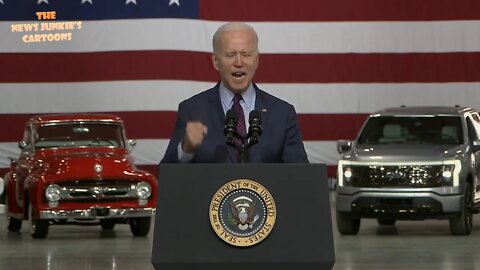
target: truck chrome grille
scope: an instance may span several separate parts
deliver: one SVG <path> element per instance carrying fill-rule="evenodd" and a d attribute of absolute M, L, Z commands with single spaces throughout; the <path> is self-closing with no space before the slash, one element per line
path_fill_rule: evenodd
<path fill-rule="evenodd" d="M 61 201 L 73 201 L 77 202 L 98 201 L 116 201 L 133 199 L 137 199 L 135 189 L 137 182 L 129 181 L 110 181 L 82 180 L 80 181 L 63 182 L 58 184 L 61 188 Z"/>
<path fill-rule="evenodd" d="M 445 186 L 442 175 L 442 165 L 411 165 L 389 166 L 383 166 L 380 165 L 376 166 L 352 166 L 352 186 L 357 187 L 405 187 L 428 188 Z"/>

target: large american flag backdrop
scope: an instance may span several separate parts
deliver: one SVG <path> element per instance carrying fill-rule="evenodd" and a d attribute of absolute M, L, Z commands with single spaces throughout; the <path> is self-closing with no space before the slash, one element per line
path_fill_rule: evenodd
<path fill-rule="evenodd" d="M 121 116 L 126 124 L 128 137 L 136 139 L 138 143 L 133 153 L 139 165 L 155 173 L 172 131 L 178 103 L 188 97 L 212 86 L 219 78 L 210 61 L 211 38 L 215 30 L 226 21 L 242 21 L 251 24 L 259 33 L 261 57 L 256 79 L 261 88 L 295 105 L 310 161 L 328 163 L 332 177 L 338 157 L 335 146 L 337 139 L 353 139 L 369 112 L 389 106 L 409 105 L 462 105 L 478 108 L 480 103 L 480 1 L 476 0 L 230 0 L 0 0 L 0 166 L 4 173 L 9 164 L 9 158 L 18 156 L 17 142 L 21 139 L 24 123 L 31 115 L 67 112 L 109 112 Z M 34 29 L 27 25 L 73 21 L 73 29 Z M 38 20 L 37 11 L 56 11 L 55 21 Z M 70 33 L 68 40 L 58 41 L 41 34 Z"/>

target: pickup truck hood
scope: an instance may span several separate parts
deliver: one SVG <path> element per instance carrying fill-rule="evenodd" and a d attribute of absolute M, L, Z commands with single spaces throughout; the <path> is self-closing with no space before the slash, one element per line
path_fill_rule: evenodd
<path fill-rule="evenodd" d="M 84 149 L 80 148 L 72 148 L 68 149 L 45 150 L 37 154 L 37 160 L 41 160 L 39 165 L 43 168 L 43 172 L 51 177 L 57 176 L 63 178 L 85 178 L 92 179 L 115 178 L 125 178 L 132 177 L 136 172 L 133 160 L 126 149 L 104 148 L 93 149 L 93 148 Z"/>
<path fill-rule="evenodd" d="M 424 161 L 439 161 L 455 159 L 460 153 L 465 153 L 464 148 L 467 146 L 461 145 L 424 145 L 426 144 L 418 145 L 414 144 L 410 145 L 404 144 L 388 144 L 386 145 L 362 145 L 355 147 L 344 156 L 343 160 L 362 162 L 401 162 Z"/>

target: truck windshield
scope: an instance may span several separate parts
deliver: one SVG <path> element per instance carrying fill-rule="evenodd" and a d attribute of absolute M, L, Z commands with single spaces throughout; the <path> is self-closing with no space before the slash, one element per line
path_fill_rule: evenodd
<path fill-rule="evenodd" d="M 46 125 L 38 127 L 35 137 L 35 148 L 79 147 L 125 147 L 122 130 L 122 126 L 117 124 L 87 123 L 73 123 L 63 124 Z"/>
<path fill-rule="evenodd" d="M 461 123 L 462 119 L 458 116 L 379 116 L 369 118 L 358 139 L 358 144 L 447 144 L 463 144 L 463 132 Z"/>

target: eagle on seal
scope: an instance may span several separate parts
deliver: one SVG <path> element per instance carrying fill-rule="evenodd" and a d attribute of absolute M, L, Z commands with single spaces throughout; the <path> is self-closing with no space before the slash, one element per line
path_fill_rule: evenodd
<path fill-rule="evenodd" d="M 230 203 L 231 210 L 233 215 L 234 222 L 238 227 L 242 231 L 248 228 L 252 228 L 254 223 L 258 220 L 259 217 L 258 214 L 254 216 L 256 203 L 251 199 L 246 196 L 241 196 L 236 198 L 232 201 Z"/>

